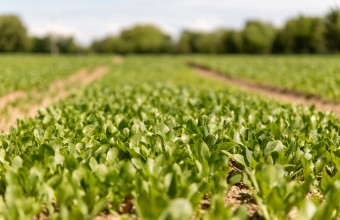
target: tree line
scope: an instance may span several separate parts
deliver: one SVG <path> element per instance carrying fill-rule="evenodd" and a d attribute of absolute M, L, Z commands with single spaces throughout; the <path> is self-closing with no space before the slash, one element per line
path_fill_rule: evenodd
<path fill-rule="evenodd" d="M 0 16 L 0 52 L 24 52 L 47 53 L 117 53 L 121 54 L 138 53 L 196 53 L 229 54 L 244 53 L 248 54 L 317 53 L 336 53 L 340 52 L 340 8 L 332 8 L 324 17 L 315 17 L 300 15 L 287 20 L 283 27 L 279 28 L 275 27 L 271 23 L 258 20 L 248 20 L 241 30 L 225 29 L 222 28 L 208 33 L 186 30 L 182 31 L 178 39 L 174 41 L 169 35 L 161 31 L 158 27 L 151 25 L 137 25 L 133 27 L 122 30 L 119 35 L 109 36 L 93 41 L 89 47 L 85 48 L 76 43 L 72 36 L 63 36 L 47 35 L 43 37 L 31 37 L 27 35 L 27 31 L 18 17 L 11 15 Z"/>
<path fill-rule="evenodd" d="M 45 36 L 40 37 L 36 36 L 29 36 L 26 28 L 18 17 L 14 15 L 2 15 L 0 18 L 0 52 L 22 52 L 45 53 L 74 53 L 85 52 L 88 50 L 76 43 L 74 37 L 70 36 L 56 35 L 48 34 Z"/>

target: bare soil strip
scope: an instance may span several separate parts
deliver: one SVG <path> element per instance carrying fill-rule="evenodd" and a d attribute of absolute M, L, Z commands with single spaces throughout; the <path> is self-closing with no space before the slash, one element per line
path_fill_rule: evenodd
<path fill-rule="evenodd" d="M 203 76 L 226 82 L 240 88 L 245 91 L 249 92 L 253 92 L 270 98 L 275 100 L 293 104 L 315 106 L 316 110 L 317 109 L 324 112 L 333 112 L 340 119 L 340 104 L 334 102 L 326 101 L 321 98 L 317 96 L 309 95 L 299 92 L 292 90 L 284 89 L 272 86 L 255 83 L 247 80 L 237 78 L 212 70 L 205 66 L 193 63 L 188 63 L 189 66 L 198 73 Z"/>
<path fill-rule="evenodd" d="M 7 118 L 2 116 L 0 119 L 0 132 L 9 130 L 10 126 L 15 126 L 17 119 L 24 117 L 35 117 L 38 113 L 38 109 L 46 108 L 51 105 L 65 98 L 81 87 L 87 85 L 105 75 L 108 70 L 104 67 L 99 67 L 88 73 L 85 69 L 81 70 L 67 78 L 63 79 L 57 80 L 51 83 L 46 91 L 40 91 L 36 90 L 31 93 L 31 96 L 38 100 L 38 103 L 32 103 L 30 100 L 30 96 L 26 93 L 21 91 L 12 93 L 4 96 L 0 98 L 0 110 L 5 108 L 9 104 L 18 101 L 25 103 L 24 105 L 14 106 L 10 106 L 8 110 L 10 114 Z M 23 109 L 29 109 L 29 111 L 23 111 Z"/>
<path fill-rule="evenodd" d="M 241 184 L 237 185 L 235 185 L 231 186 L 231 187 L 226 194 L 225 199 L 225 204 L 232 207 L 232 210 L 236 210 L 238 208 L 242 205 L 246 207 L 248 216 L 251 219 L 260 219 L 259 210 L 259 208 L 255 201 L 253 197 L 253 192 L 252 192 L 246 187 Z"/>
<path fill-rule="evenodd" d="M 1 98 L 0 96 L 0 109 L 2 109 L 9 103 L 13 102 L 18 99 L 21 98 L 26 97 L 26 93 L 22 91 L 13 91 L 15 92 L 11 92 L 2 96 Z"/>

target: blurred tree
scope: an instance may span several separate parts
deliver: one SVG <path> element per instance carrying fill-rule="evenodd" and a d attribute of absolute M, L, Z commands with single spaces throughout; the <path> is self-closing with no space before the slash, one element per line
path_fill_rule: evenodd
<path fill-rule="evenodd" d="M 119 53 L 127 53 L 132 52 L 132 47 L 128 48 L 126 46 L 121 38 L 117 37 L 108 36 L 100 40 L 94 41 L 91 46 L 92 51 L 100 53 L 114 53 L 112 52 Z"/>
<path fill-rule="evenodd" d="M 196 51 L 196 52 L 203 53 L 214 53 L 215 51 L 215 45 L 213 45 L 214 41 L 214 37 L 212 33 L 196 33 L 196 39 L 193 43 L 195 44 L 193 45 Z"/>
<path fill-rule="evenodd" d="M 113 49 L 112 48 L 111 41 L 112 43 L 112 37 L 107 37 L 102 39 L 93 41 L 90 47 L 91 47 L 91 50 L 95 51 L 93 52 L 104 53 L 111 53 Z"/>
<path fill-rule="evenodd" d="M 283 29 L 278 32 L 274 40 L 272 50 L 276 53 L 322 53 L 326 52 L 324 34 L 325 36 L 325 28 L 324 23 L 321 18 L 300 16 L 299 17 L 288 20 Z"/>
<path fill-rule="evenodd" d="M 29 50 L 30 44 L 29 38 L 28 38 L 26 29 L 19 18 L 17 16 L 11 15 L 2 15 L 4 16 L 0 16 L 0 52 L 21 52 Z"/>
<path fill-rule="evenodd" d="M 221 28 L 213 32 L 212 36 L 214 51 L 213 49 L 212 53 L 220 53 L 220 54 L 228 52 L 227 44 L 226 43 L 226 39 L 229 35 L 229 31 Z"/>
<path fill-rule="evenodd" d="M 56 38 L 56 42 L 58 49 L 60 53 L 77 53 L 79 47 L 74 40 L 75 39 L 71 36 L 57 36 Z"/>
<path fill-rule="evenodd" d="M 109 36 L 103 39 L 92 42 L 91 48 L 94 52 L 105 53 L 120 53 L 124 54 L 129 53 L 164 53 L 171 52 L 173 45 L 170 36 L 164 34 L 161 30 L 154 26 L 150 25 L 138 25 L 131 28 L 123 30 L 118 37 L 113 36 Z"/>
<path fill-rule="evenodd" d="M 328 51 L 331 52 L 339 52 L 340 50 L 340 10 L 337 6 L 337 8 L 332 8 L 327 14 L 325 18 L 325 32 L 326 46 Z"/>
<path fill-rule="evenodd" d="M 275 36 L 276 30 L 271 24 L 259 21 L 253 20 L 249 21 L 247 21 L 245 26 L 242 32 L 243 44 L 243 51 L 246 53 L 267 53 L 271 52 L 271 47 Z"/>
<path fill-rule="evenodd" d="M 82 52 L 85 50 L 78 45 L 77 45 L 72 36 L 65 36 L 60 35 L 56 36 L 53 36 L 54 40 L 54 45 L 60 53 L 75 53 Z M 52 35 L 45 35 L 47 36 L 39 37 L 34 37 L 31 39 L 32 43 L 31 51 L 37 53 L 51 53 L 52 41 Z"/>
<path fill-rule="evenodd" d="M 224 53 L 225 51 L 224 44 L 223 40 L 224 40 L 225 31 L 221 29 L 208 33 L 203 33 L 190 31 L 186 30 L 182 32 L 179 40 L 176 46 L 177 47 L 176 51 L 180 53 Z"/>
<path fill-rule="evenodd" d="M 280 29 L 276 34 L 273 41 L 272 46 L 271 52 L 275 54 L 286 53 L 292 53 L 291 46 L 289 47 L 288 45 L 289 43 L 287 39 L 288 37 L 285 36 L 285 31 Z"/>
<path fill-rule="evenodd" d="M 243 42 L 242 33 L 238 31 L 233 30 L 229 30 L 224 32 L 223 42 L 224 52 L 227 53 L 233 53 L 231 54 L 238 53 L 242 53 L 243 51 Z"/>
<path fill-rule="evenodd" d="M 50 37 L 49 36 L 45 36 L 43 37 L 33 37 L 31 38 L 32 44 L 31 51 L 35 53 L 50 53 L 50 49 L 51 45 Z"/>
<path fill-rule="evenodd" d="M 225 31 L 220 29 L 210 33 L 196 33 L 196 41 L 193 42 L 196 43 L 195 47 L 198 53 L 224 53 L 225 51 L 225 46 L 223 40 L 224 40 L 225 32 Z"/>
<path fill-rule="evenodd" d="M 152 25 L 138 25 L 128 29 L 126 29 L 121 32 L 120 37 L 122 46 L 120 50 L 121 53 L 128 53 L 132 52 L 139 53 L 159 53 L 170 52 L 172 47 L 172 42 L 170 36 L 164 34 L 161 30 L 156 27 Z"/>
<path fill-rule="evenodd" d="M 176 51 L 180 53 L 192 53 L 197 52 L 195 47 L 195 43 L 197 36 L 196 36 L 197 34 L 193 32 L 187 30 L 183 30 L 181 34 L 179 40 L 177 44 L 177 48 Z"/>

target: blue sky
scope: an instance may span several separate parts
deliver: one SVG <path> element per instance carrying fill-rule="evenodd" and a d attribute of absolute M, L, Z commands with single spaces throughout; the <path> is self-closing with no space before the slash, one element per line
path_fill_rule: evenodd
<path fill-rule="evenodd" d="M 79 42 L 86 44 L 95 38 L 99 38 L 109 34 L 117 34 L 122 28 L 131 26 L 137 23 L 152 23 L 157 25 L 166 32 L 176 37 L 180 32 L 184 28 L 203 31 L 209 31 L 219 27 L 241 28 L 246 20 L 255 18 L 269 21 L 278 26 L 282 25 L 285 20 L 293 16 L 300 14 L 320 16 L 325 14 L 331 6 L 340 5 L 340 0 L 245 0 L 110 0 L 60 0 L 56 1 L 48 0 L 0 0 L 0 14 L 14 13 L 20 16 L 28 28 L 30 34 L 38 35 L 42 35 L 52 31 L 58 33 L 68 35 L 74 35 Z"/>

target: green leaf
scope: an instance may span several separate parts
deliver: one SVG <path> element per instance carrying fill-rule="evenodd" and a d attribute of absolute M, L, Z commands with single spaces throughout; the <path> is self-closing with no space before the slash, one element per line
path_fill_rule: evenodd
<path fill-rule="evenodd" d="M 209 159 L 211 154 L 209 148 L 205 142 L 201 142 L 200 147 L 200 151 L 202 158 L 204 158 L 207 162 Z"/>
<path fill-rule="evenodd" d="M 197 168 L 200 173 L 203 171 L 203 167 L 201 163 L 197 160 L 195 160 L 195 163 Z"/>
<path fill-rule="evenodd" d="M 21 157 L 19 156 L 15 156 L 11 163 L 11 167 L 16 171 L 20 168 L 22 167 L 23 163 L 23 161 Z"/>
<path fill-rule="evenodd" d="M 264 154 L 267 155 L 271 154 L 273 152 L 277 151 L 281 151 L 285 149 L 285 147 L 281 141 L 277 140 L 275 141 L 269 141 L 264 150 Z"/>
<path fill-rule="evenodd" d="M 233 159 L 237 162 L 244 166 L 246 166 L 245 159 L 244 161 L 244 156 L 240 154 L 236 154 L 232 155 Z"/>
<path fill-rule="evenodd" d="M 6 155 L 6 151 L 4 149 L 0 148 L 0 161 L 1 163 L 5 163 L 6 161 L 5 159 Z"/>
<path fill-rule="evenodd" d="M 242 176 L 241 174 L 237 174 L 235 175 L 234 175 L 228 179 L 228 184 L 231 185 L 236 185 L 234 184 L 238 183 L 242 180 Z"/>
<path fill-rule="evenodd" d="M 64 161 L 64 158 L 60 153 L 58 149 L 56 152 L 55 150 L 54 161 L 55 159 L 55 164 L 58 165 L 63 165 Z"/>
<path fill-rule="evenodd" d="M 173 200 L 172 200 L 166 209 L 163 211 L 158 219 L 161 220 L 171 219 L 182 220 L 186 220 L 191 218 L 193 213 L 193 209 L 191 203 L 187 200 L 183 198 L 178 198 Z"/>
<path fill-rule="evenodd" d="M 109 149 L 106 156 L 106 160 L 108 164 L 109 165 L 113 165 L 118 157 L 119 155 L 119 150 L 116 148 L 112 148 L 110 149 Z"/>
<path fill-rule="evenodd" d="M 252 154 L 251 150 L 250 152 L 248 148 L 245 148 L 245 150 L 246 158 L 249 163 L 251 168 L 254 169 L 255 169 L 258 163 L 257 162 L 253 157 Z"/>

